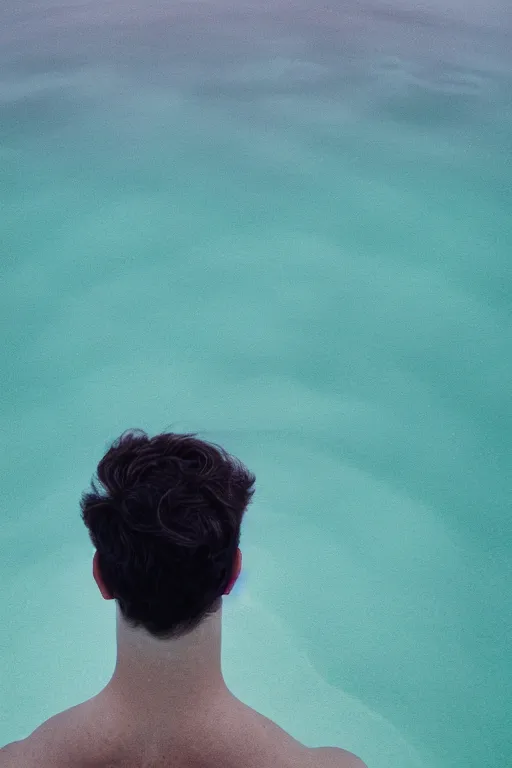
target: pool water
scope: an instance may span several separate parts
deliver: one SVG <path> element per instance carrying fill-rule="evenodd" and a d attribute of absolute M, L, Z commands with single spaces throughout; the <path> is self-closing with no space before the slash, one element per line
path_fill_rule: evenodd
<path fill-rule="evenodd" d="M 79 517 L 78 501 L 108 443 L 127 428 L 192 430 L 236 453 L 258 476 L 258 490 L 243 532 L 244 579 L 225 606 L 224 666 L 229 685 L 242 698 L 310 745 L 337 744 L 360 754 L 371 768 L 477 768 L 512 765 L 511 707 L 512 555 L 511 493 L 512 249 L 511 10 L 506 2 L 343 3 L 255 3 L 68 0 L 4 1 L 0 12 L 1 370 L 2 459 L 0 743 L 24 737 L 49 716 L 94 694 L 109 680 L 114 661 L 113 606 L 101 600 L 91 576 L 91 547 Z"/>

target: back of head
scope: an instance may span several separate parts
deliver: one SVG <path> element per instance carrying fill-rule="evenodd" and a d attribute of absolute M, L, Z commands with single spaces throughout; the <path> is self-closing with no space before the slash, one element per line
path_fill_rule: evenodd
<path fill-rule="evenodd" d="M 207 616 L 219 608 L 222 595 L 229 583 L 238 546 L 243 515 L 253 495 L 255 478 L 240 462 L 218 446 L 200 440 L 191 434 L 163 433 L 151 438 L 141 431 L 128 431 L 115 441 L 97 466 L 98 483 L 92 482 L 92 490 L 83 494 L 81 504 L 82 517 L 97 551 L 102 580 L 117 602 L 124 617 L 133 627 L 141 626 L 157 638 L 176 637 L 194 629 Z"/>

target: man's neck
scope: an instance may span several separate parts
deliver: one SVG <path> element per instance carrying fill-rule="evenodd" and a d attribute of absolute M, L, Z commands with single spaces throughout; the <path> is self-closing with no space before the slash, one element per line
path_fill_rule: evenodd
<path fill-rule="evenodd" d="M 221 636 L 222 610 L 204 620 L 199 627 L 183 637 L 171 640 L 158 640 L 142 629 L 133 629 L 125 621 L 117 608 L 117 658 L 115 670 L 105 692 L 114 697 L 122 706 L 152 717 L 159 712 L 166 713 L 178 711 L 184 715 L 215 702 L 231 697 L 223 678 L 221 668 Z"/>

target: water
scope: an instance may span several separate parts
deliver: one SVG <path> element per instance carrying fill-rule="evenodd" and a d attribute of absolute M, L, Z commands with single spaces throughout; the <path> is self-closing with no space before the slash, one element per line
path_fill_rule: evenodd
<path fill-rule="evenodd" d="M 78 500 L 107 444 L 126 428 L 197 430 L 238 454 L 258 475 L 258 492 L 244 531 L 245 580 L 226 606 L 225 671 L 234 691 L 308 744 L 339 744 L 360 754 L 372 768 L 479 768 L 512 764 L 510 633 L 512 629 L 510 489 L 511 363 L 511 13 L 507 3 L 354 3 L 333 7 L 295 2 L 249 3 L 50 1 L 22 4 L 4 0 L 0 20 L 0 122 L 2 279 L 2 591 L 0 743 L 23 737 L 49 716 L 94 694 L 109 679 L 114 659 L 113 608 L 100 600 L 90 574 L 91 548 L 78 516 Z"/>

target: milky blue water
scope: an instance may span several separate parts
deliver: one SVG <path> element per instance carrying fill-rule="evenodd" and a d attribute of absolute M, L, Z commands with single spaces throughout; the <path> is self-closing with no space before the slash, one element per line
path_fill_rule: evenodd
<path fill-rule="evenodd" d="M 52 714 L 93 695 L 109 679 L 114 659 L 113 607 L 101 600 L 90 575 L 91 547 L 78 515 L 78 501 L 107 445 L 126 428 L 195 430 L 239 455 L 258 476 L 258 491 L 244 530 L 244 581 L 225 607 L 224 667 L 234 692 L 310 745 L 337 744 L 360 754 L 371 768 L 477 768 L 512 765 L 511 708 L 511 377 L 512 373 L 511 14 L 507 2 L 339 3 L 328 8 L 314 2 L 237 3 L 71 0 L 3 1 L 0 17 L 1 458 L 0 743 L 21 738 Z"/>

